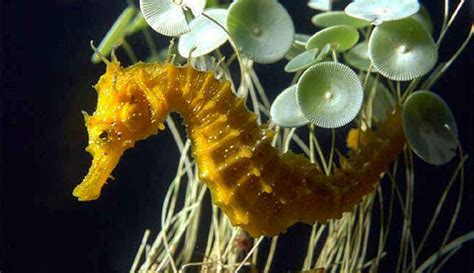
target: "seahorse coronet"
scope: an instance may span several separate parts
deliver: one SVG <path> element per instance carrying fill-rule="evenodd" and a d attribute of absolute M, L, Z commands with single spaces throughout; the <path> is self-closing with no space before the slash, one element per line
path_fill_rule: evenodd
<path fill-rule="evenodd" d="M 97 109 L 86 121 L 90 140 L 87 149 L 94 157 L 89 173 L 81 184 L 76 187 L 73 195 L 84 201 L 98 199 L 103 186 L 125 150 L 133 146 L 135 142 L 149 137 L 164 129 L 164 121 L 170 112 L 178 112 L 183 118 L 199 170 L 199 178 L 208 185 L 213 202 L 229 217 L 232 224 L 241 227 L 255 237 L 263 235 L 270 236 L 279 234 L 295 223 L 302 222 L 310 224 L 340 218 L 344 212 L 349 212 L 380 182 L 380 174 L 386 171 L 391 163 L 402 150 L 405 142 L 401 126 L 400 114 L 397 110 L 375 131 L 350 131 L 348 138 L 348 147 L 353 149 L 348 155 L 340 157 L 339 164 L 330 175 L 326 175 L 304 156 L 288 152 L 282 154 L 271 144 L 274 133 L 264 125 L 258 125 L 254 114 L 246 109 L 244 101 L 233 93 L 230 82 L 216 79 L 213 72 L 200 72 L 189 65 L 178 67 L 171 64 L 139 63 L 123 69 L 117 61 L 110 63 L 96 86 L 98 97 Z"/>

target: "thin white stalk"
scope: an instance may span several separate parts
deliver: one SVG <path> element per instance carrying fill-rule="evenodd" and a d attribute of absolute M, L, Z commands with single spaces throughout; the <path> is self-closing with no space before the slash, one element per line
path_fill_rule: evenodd
<path fill-rule="evenodd" d="M 317 229 L 318 225 L 317 224 L 313 224 L 311 232 L 310 237 L 307 248 L 303 266 L 302 270 L 309 270 L 311 266 L 313 258 L 314 252 L 314 242 Z"/>
<path fill-rule="evenodd" d="M 253 253 L 259 246 L 259 245 L 264 238 L 262 235 L 257 241 L 249 252 L 243 260 L 239 265 L 235 271 L 236 273 L 243 267 L 247 260 L 251 257 Z"/>
<path fill-rule="evenodd" d="M 446 200 L 448 194 L 452 186 L 456 180 L 455 178 L 456 178 L 458 174 L 461 170 L 461 168 L 464 164 L 467 157 L 465 156 L 463 157 L 462 157 L 455 171 L 438 202 L 436 203 L 438 204 L 434 212 L 434 214 L 422 239 L 416 252 L 416 255 L 415 260 L 419 255 L 424 246 L 424 245 L 430 234 L 440 214 L 442 208 Z"/>
<path fill-rule="evenodd" d="M 437 252 L 431 256 L 418 268 L 417 267 L 416 273 L 421 273 L 423 272 L 436 261 L 437 261 L 439 257 L 449 252 L 467 242 L 474 239 L 474 231 L 472 231 L 460 237 L 459 237 L 448 244 L 444 246 Z"/>
<path fill-rule="evenodd" d="M 270 272 L 271 266 L 275 252 L 278 241 L 278 236 L 274 236 L 271 241 L 270 249 L 269 252 L 265 265 L 263 273 L 264 272 Z"/>
<path fill-rule="evenodd" d="M 454 21 L 459 11 L 465 2 L 465 0 L 461 0 L 458 4 L 446 25 L 443 25 L 440 35 L 436 43 L 438 47 L 440 45 L 442 41 L 448 30 Z M 445 20 L 446 18 L 446 14 L 448 13 L 445 13 Z M 450 12 L 446 10 L 445 10 L 445 12 Z"/>
<path fill-rule="evenodd" d="M 166 121 L 169 127 L 171 132 L 180 152 L 182 153 L 184 149 L 184 143 L 180 134 L 176 126 L 174 121 L 171 117 L 171 116 L 166 117 Z M 193 180 L 194 178 L 192 172 L 191 164 L 189 160 L 186 157 L 185 161 L 186 169 L 189 179 Z"/>
<path fill-rule="evenodd" d="M 270 109 L 271 104 L 270 103 L 267 96 L 265 91 L 260 81 L 253 68 L 249 69 L 250 76 L 256 88 L 263 103 L 265 107 L 265 108 Z"/>
<path fill-rule="evenodd" d="M 439 264 L 432 272 L 435 273 L 439 272 L 439 271 L 449 259 L 461 249 L 461 246 L 458 246 L 449 252 Z"/>
<path fill-rule="evenodd" d="M 471 27 L 470 31 L 468 35 L 462 44 L 458 49 L 448 61 L 444 63 L 441 63 L 424 83 L 422 87 L 423 90 L 430 90 L 430 89 L 436 82 L 445 72 L 459 56 L 461 54 L 468 44 L 474 33 L 474 25 L 471 25 Z"/>
<path fill-rule="evenodd" d="M 130 270 L 130 273 L 134 273 L 135 272 L 142 255 L 147 244 L 148 238 L 150 234 L 150 230 L 147 229 L 144 234 L 143 239 L 142 237 L 142 242 L 134 259 L 132 266 Z"/>

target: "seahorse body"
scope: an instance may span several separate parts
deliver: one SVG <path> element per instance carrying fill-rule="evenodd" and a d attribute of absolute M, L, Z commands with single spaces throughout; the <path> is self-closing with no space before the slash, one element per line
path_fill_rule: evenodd
<path fill-rule="evenodd" d="M 163 65 L 142 63 L 126 68 L 121 68 L 118 62 L 112 62 L 96 86 L 98 93 L 98 105 L 94 115 L 85 119 L 90 139 L 88 149 L 94 157 L 92 167 L 83 182 L 72 193 L 81 200 L 92 200 L 98 198 L 100 191 L 124 150 L 133 146 L 136 141 L 157 133 L 163 127 L 163 121 L 170 112 L 175 111 L 181 114 L 187 127 L 188 135 L 192 142 L 193 153 L 199 168 L 199 176 L 209 187 L 213 202 L 222 209 L 234 225 L 240 226 L 254 237 L 262 235 L 272 236 L 280 233 L 296 222 L 302 222 L 311 224 L 341 217 L 343 212 L 351 211 L 354 205 L 360 202 L 363 196 L 372 191 L 380 176 L 403 149 L 404 141 L 399 114 L 395 113 L 375 131 L 363 132 L 358 149 L 339 159 L 340 166 L 328 177 L 305 157 L 291 152 L 280 154 L 271 144 L 273 132 L 257 124 L 255 115 L 248 111 L 243 100 L 234 95 L 229 82 L 216 80 L 212 72 L 199 72 L 190 66 L 176 67 L 170 64 Z M 349 138 L 350 146 L 354 148 L 356 142 Z"/>

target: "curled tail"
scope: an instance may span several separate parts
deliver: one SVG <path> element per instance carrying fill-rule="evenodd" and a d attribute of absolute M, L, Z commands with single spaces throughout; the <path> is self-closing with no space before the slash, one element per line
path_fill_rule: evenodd
<path fill-rule="evenodd" d="M 133 146 L 134 141 L 143 139 L 157 132 L 159 127 L 170 111 L 177 111 L 183 116 L 199 169 L 199 176 L 209 187 L 214 203 L 222 209 L 234 225 L 240 226 L 254 236 L 266 235 L 273 236 L 283 231 L 296 222 L 303 222 L 311 224 L 317 221 L 340 218 L 343 212 L 351 211 L 353 206 L 360 202 L 363 196 L 371 192 L 380 179 L 380 174 L 387 170 L 390 164 L 403 149 L 404 140 L 399 113 L 395 113 L 375 132 L 370 131 L 360 135 L 360 145 L 346 157 L 340 157 L 340 167 L 335 169 L 332 175 L 327 176 L 305 157 L 291 152 L 281 154 L 271 144 L 273 132 L 257 124 L 255 115 L 246 109 L 244 101 L 234 95 L 229 82 L 216 80 L 213 73 L 198 72 L 190 66 L 179 68 L 171 65 L 147 64 L 138 64 L 129 68 L 114 70 L 114 76 L 108 75 L 109 71 L 101 78 L 101 88 L 105 90 L 113 84 L 118 93 L 132 90 L 136 93 L 135 97 L 145 98 L 149 104 L 140 107 L 150 118 L 149 127 L 142 119 L 140 124 L 142 129 L 126 148 Z M 95 113 L 104 113 L 101 108 L 105 100 L 100 100 L 101 90 L 98 90 L 100 103 Z M 111 112 L 108 123 L 117 125 L 119 122 Z M 115 109 L 109 104 L 106 109 Z M 108 84 L 108 78 L 115 79 Z M 127 131 L 127 136 L 134 136 Z"/>

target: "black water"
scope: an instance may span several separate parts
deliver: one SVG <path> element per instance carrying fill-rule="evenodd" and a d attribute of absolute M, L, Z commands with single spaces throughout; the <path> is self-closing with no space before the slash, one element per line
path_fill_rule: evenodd
<path fill-rule="evenodd" d="M 124 156 L 114 174 L 116 181 L 107 186 L 99 201 L 79 204 L 71 195 L 72 188 L 82 179 L 90 164 L 90 156 L 83 150 L 88 141 L 80 110 L 94 111 L 96 95 L 91 87 L 104 69 L 104 65 L 94 65 L 89 62 L 91 51 L 89 45 L 90 40 L 100 41 L 115 18 L 126 5 L 126 1 L 70 0 L 20 1 L 5 0 L 1 2 L 2 15 L 1 46 L 1 141 L 1 245 L 0 272 L 128 272 L 145 228 L 151 228 L 154 236 L 159 228 L 159 214 L 164 193 L 176 167 L 178 152 L 168 131 L 139 144 Z M 450 105 L 458 123 L 461 140 L 468 154 L 473 152 L 473 83 L 474 57 L 472 44 L 434 88 Z M 417 243 L 430 218 L 434 205 L 454 164 L 450 164 L 444 168 L 436 168 L 417 162 L 419 190 L 416 194 L 416 207 L 413 230 Z M 274 272 L 285 272 L 299 267 L 302 258 L 293 248 L 305 247 L 305 242 L 296 235 L 283 235 L 281 250 L 277 252 Z M 440 60 L 446 60 L 463 40 L 472 22 L 472 1 L 471 6 L 464 8 L 440 50 Z M 474 229 L 473 214 L 472 158 L 467 165 L 466 186 L 460 219 L 454 230 L 453 238 Z M 281 1 L 292 15 L 298 32 L 311 33 L 314 29 L 309 21 L 313 12 L 305 7 L 305 1 L 288 1 Z M 472 272 L 474 268 L 474 243 L 470 242 L 447 263 L 443 272 Z M 280 76 L 284 62 L 271 66 L 256 66 L 258 71 L 273 94 L 285 87 L 290 81 L 290 76 Z M 442 0 L 426 1 L 437 27 L 441 24 Z M 428 250 L 423 258 L 436 249 L 446 228 L 439 225 L 428 243 Z M 290 229 L 290 234 L 308 234 L 309 228 L 305 225 L 298 225 Z M 397 251 L 397 238 L 391 238 L 387 251 Z M 388 255 L 385 272 L 391 272 L 390 267 L 396 261 Z M 445 223 L 450 219 L 453 203 L 449 202 L 451 209 L 442 216 Z M 133 44 L 144 44 L 142 38 L 134 38 Z M 156 38 L 160 47 L 166 46 L 165 40 Z M 196 253 L 205 251 L 197 248 Z"/>

